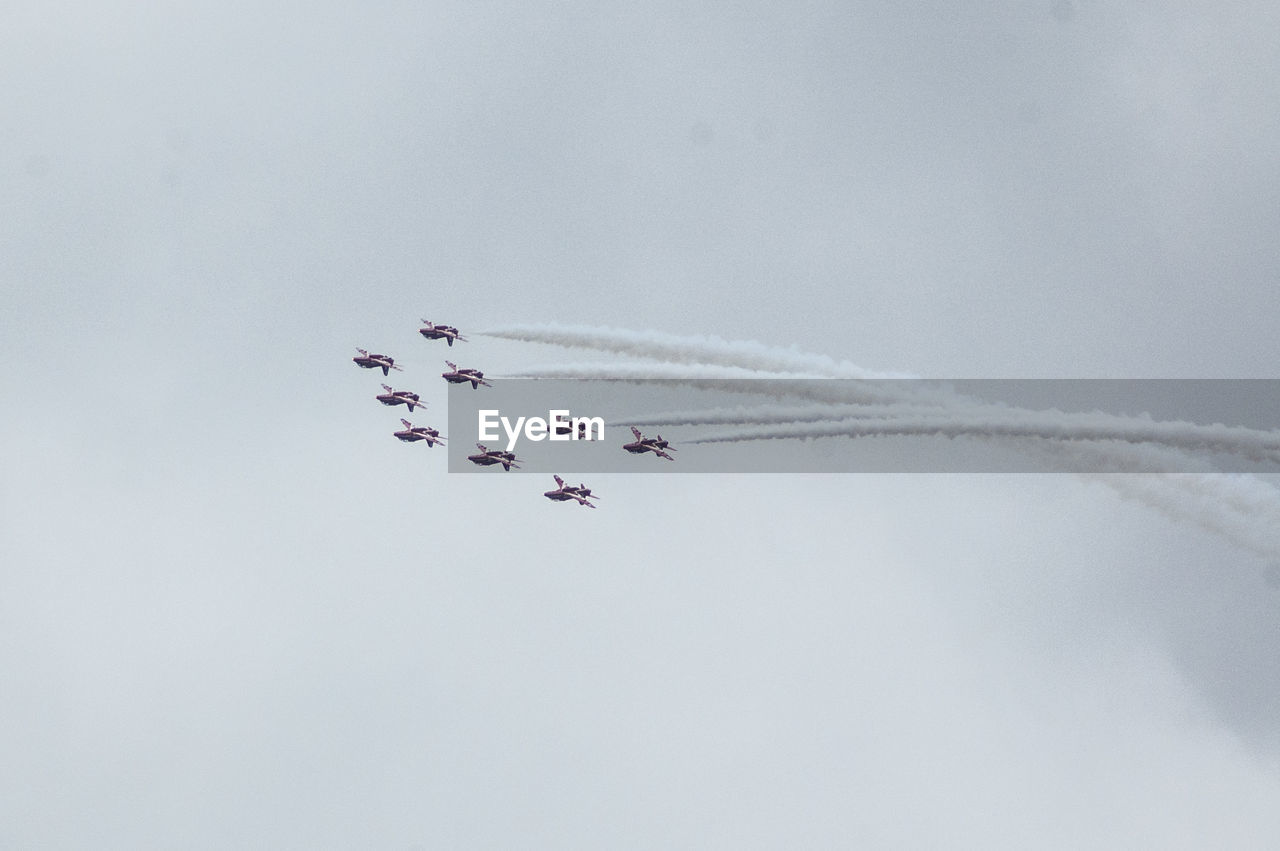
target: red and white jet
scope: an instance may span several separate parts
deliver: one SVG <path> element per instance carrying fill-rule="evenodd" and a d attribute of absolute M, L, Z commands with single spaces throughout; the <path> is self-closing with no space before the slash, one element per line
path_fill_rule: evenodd
<path fill-rule="evenodd" d="M 468 456 L 468 460 L 480 466 L 489 466 L 497 464 L 501 464 L 506 471 L 510 471 L 511 467 L 519 468 L 519 464 L 514 452 L 502 450 L 490 450 L 483 444 L 475 444 L 481 453 Z"/>
<path fill-rule="evenodd" d="M 651 452 L 660 457 L 669 460 L 675 460 L 666 451 L 677 451 L 669 448 L 669 442 L 665 440 L 659 435 L 655 438 L 644 438 L 641 432 L 633 426 L 631 430 L 635 438 L 634 442 L 623 445 L 623 449 L 633 454 L 641 454 L 645 452 Z"/>
<path fill-rule="evenodd" d="M 378 401 L 387 406 L 406 405 L 411 414 L 415 406 L 425 407 L 425 403 L 420 402 L 419 394 L 402 390 L 396 390 L 385 384 L 381 384 L 386 392 L 375 397 Z"/>
<path fill-rule="evenodd" d="M 575 500 L 581 504 L 591 508 L 597 507 L 593 504 L 587 498 L 599 498 L 592 495 L 591 489 L 582 484 L 575 486 L 567 485 L 561 477 L 553 475 L 558 486 L 556 490 L 545 492 L 544 496 L 554 501 L 564 501 Z"/>
<path fill-rule="evenodd" d="M 492 385 L 483 379 L 483 373 L 479 370 L 467 368 L 461 370 L 453 362 L 445 361 L 450 371 L 441 374 L 449 383 L 471 383 L 475 390 L 481 385 L 491 387 Z"/>
<path fill-rule="evenodd" d="M 372 354 L 364 349 L 356 348 L 360 355 L 352 360 L 361 368 L 381 368 L 386 376 L 391 369 L 401 370 L 401 367 L 395 365 L 394 359 L 388 356 L 380 354 Z"/>
<path fill-rule="evenodd" d="M 426 427 L 415 427 L 407 420 L 402 418 L 401 422 L 405 426 L 404 430 L 393 432 L 394 436 L 403 442 L 410 443 L 426 440 L 429 448 L 437 444 L 444 444 L 445 440 L 439 436 L 438 430 Z"/>
<path fill-rule="evenodd" d="M 429 340 L 445 339 L 451 348 L 455 340 L 464 342 L 467 341 L 465 337 L 461 336 L 457 328 L 446 325 L 438 325 L 433 323 L 429 320 L 423 319 L 424 327 L 420 329 L 419 333 L 425 338 Z"/>

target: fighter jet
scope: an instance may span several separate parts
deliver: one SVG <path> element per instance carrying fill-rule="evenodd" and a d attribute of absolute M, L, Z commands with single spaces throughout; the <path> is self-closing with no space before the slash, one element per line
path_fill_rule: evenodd
<path fill-rule="evenodd" d="M 442 378 L 451 383 L 471 383 L 475 390 L 480 385 L 491 387 L 490 383 L 484 380 L 482 371 L 472 369 L 459 369 L 453 362 L 445 361 L 451 371 L 442 373 Z"/>
<path fill-rule="evenodd" d="M 381 368 L 386 376 L 391 369 L 401 370 L 401 367 L 395 365 L 394 359 L 388 356 L 380 354 L 372 354 L 363 349 L 357 348 L 356 350 L 360 353 L 359 357 L 353 358 L 353 362 L 363 368 Z"/>
<path fill-rule="evenodd" d="M 466 342 L 466 338 L 461 336 L 457 328 L 446 325 L 438 325 L 433 323 L 429 320 L 423 319 L 424 327 L 420 329 L 419 333 L 425 338 L 429 340 L 445 339 L 451 348 L 455 340 Z"/>
<path fill-rule="evenodd" d="M 631 430 L 635 438 L 634 442 L 623 445 L 623 449 L 634 454 L 641 454 L 645 452 L 651 452 L 660 457 L 670 460 L 675 460 L 666 452 L 669 448 L 669 442 L 665 440 L 659 435 L 655 438 L 644 438 L 641 432 L 633 426 Z"/>
<path fill-rule="evenodd" d="M 385 384 L 381 384 L 386 392 L 375 397 L 378 401 L 387 406 L 406 405 L 411 414 L 415 406 L 425 407 L 425 403 L 419 401 L 419 394 L 402 390 L 396 390 Z"/>
<path fill-rule="evenodd" d="M 588 501 L 588 497 L 591 497 L 591 490 L 583 485 L 575 487 L 566 484 L 558 475 L 553 475 L 558 486 L 556 490 L 545 492 L 544 496 L 553 501 L 564 501 L 575 500 L 579 503 L 591 508 L 597 508 L 594 504 Z"/>
<path fill-rule="evenodd" d="M 490 450 L 483 444 L 475 444 L 481 453 L 468 456 L 468 460 L 480 466 L 490 466 L 500 463 L 507 472 L 513 467 L 519 468 L 519 464 L 514 452 L 502 450 Z"/>
<path fill-rule="evenodd" d="M 577 426 L 577 439 L 588 441 L 592 439 L 588 423 L 584 420 L 579 420 Z M 574 430 L 571 424 L 567 422 L 562 421 L 555 424 L 553 428 L 553 433 L 558 436 L 561 435 L 573 435 Z"/>
<path fill-rule="evenodd" d="M 405 426 L 405 430 L 393 432 L 394 436 L 403 442 L 409 443 L 426 440 L 429 448 L 437 444 L 444 444 L 444 439 L 440 437 L 437 429 L 425 427 L 414 427 L 409 421 L 402 418 L 401 422 Z"/>

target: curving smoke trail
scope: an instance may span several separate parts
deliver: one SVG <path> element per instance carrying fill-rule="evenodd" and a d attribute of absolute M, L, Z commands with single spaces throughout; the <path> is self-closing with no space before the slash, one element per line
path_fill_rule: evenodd
<path fill-rule="evenodd" d="M 1280 562 L 1280 491 L 1252 475 L 1219 473 L 1206 461 L 1200 460 L 1200 471 L 1185 472 L 1193 461 L 1185 452 L 1154 446 L 1130 446 L 1037 442 L 1027 450 L 1044 458 L 1087 463 L 1092 470 L 1078 475 L 1107 487 L 1122 497 L 1140 503 L 1174 520 L 1193 522 L 1202 528 L 1220 535 L 1243 549 L 1274 562 Z"/>

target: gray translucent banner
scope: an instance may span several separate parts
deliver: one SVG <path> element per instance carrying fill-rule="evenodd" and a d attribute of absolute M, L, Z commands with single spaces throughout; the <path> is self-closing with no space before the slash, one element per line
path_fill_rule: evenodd
<path fill-rule="evenodd" d="M 1042 379 L 977 380 L 709 379 L 499 379 L 490 386 L 452 385 L 449 390 L 449 472 L 503 474 L 506 461 L 514 472 L 575 475 L 591 473 L 944 472 L 1280 472 L 1280 380 L 1159 379 L 1155 380 Z M 513 452 L 514 460 L 495 454 Z"/>

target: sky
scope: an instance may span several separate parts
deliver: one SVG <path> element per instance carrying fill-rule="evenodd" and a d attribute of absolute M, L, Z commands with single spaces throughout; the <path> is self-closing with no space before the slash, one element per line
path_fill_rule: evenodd
<path fill-rule="evenodd" d="M 475 331 L 516 323 L 562 323 L 758 341 L 879 369 L 940 378 L 1271 378 L 1279 355 L 1280 13 L 1273 3 L 1057 0 L 979 4 L 805 3 L 98 3 L 17 1 L 0 8 L 0 170 L 0 352 L 0 577 L 0 846 L 49 848 L 826 847 L 1266 846 L 1280 837 L 1280 679 L 1275 670 L 1280 579 L 1259 553 L 1097 480 L 1066 475 L 598 476 L 598 511 L 538 499 L 550 482 L 520 474 L 448 476 L 444 453 L 391 440 L 398 418 L 374 402 L 379 377 L 351 365 L 355 346 L 393 353 L 429 404 L 423 424 L 445 424 L 444 357 L 500 374 L 588 359 L 547 345 L 478 336 L 450 350 L 416 336 L 420 316 Z"/>

